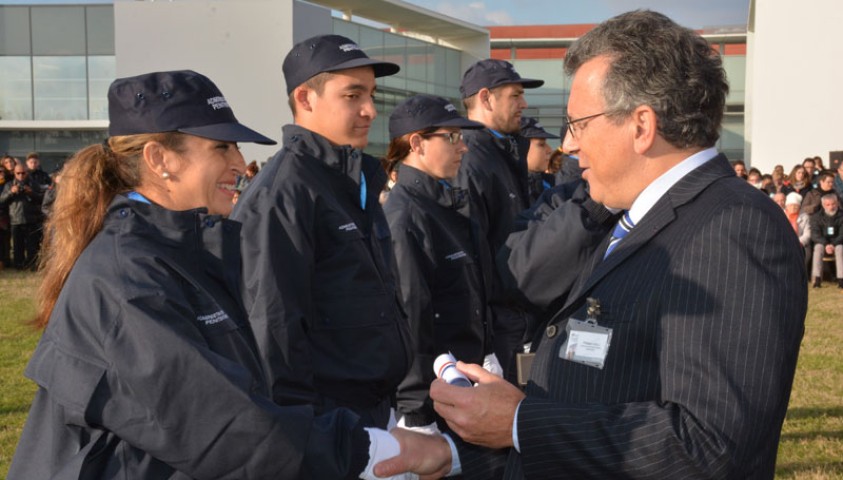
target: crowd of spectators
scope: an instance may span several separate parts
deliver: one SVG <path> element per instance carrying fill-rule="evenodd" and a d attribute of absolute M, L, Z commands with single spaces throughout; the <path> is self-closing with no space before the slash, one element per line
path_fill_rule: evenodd
<path fill-rule="evenodd" d="M 785 212 L 805 252 L 805 266 L 814 288 L 821 288 L 826 263 L 834 263 L 836 280 L 839 288 L 843 291 L 843 212 L 839 209 L 843 201 L 843 161 L 834 168 L 826 169 L 820 156 L 805 158 L 801 164 L 794 165 L 786 177 L 783 165 L 776 165 L 771 174 L 764 174 L 755 168 L 748 168 L 742 160 L 732 162 L 736 175 L 744 179 L 753 186 L 770 196 Z"/>
<path fill-rule="evenodd" d="M 23 163 L 11 155 L 4 155 L 0 163 L 0 270 L 9 264 L 17 269 L 36 269 L 37 259 L 41 244 L 44 216 L 42 206 L 46 192 L 51 189 L 53 180 L 41 167 L 39 155 L 35 152 L 30 152 Z"/>

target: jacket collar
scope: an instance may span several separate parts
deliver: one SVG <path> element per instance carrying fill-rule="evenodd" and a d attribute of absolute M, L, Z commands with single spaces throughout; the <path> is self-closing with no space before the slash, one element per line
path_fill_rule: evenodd
<path fill-rule="evenodd" d="M 359 149 L 354 148 L 349 145 L 335 146 L 329 142 L 326 138 L 319 134 L 294 124 L 283 126 L 283 140 L 285 148 L 289 148 L 295 151 L 304 152 L 321 161 L 330 169 L 347 175 L 355 184 L 359 185 L 363 152 Z"/>
<path fill-rule="evenodd" d="M 465 189 L 453 186 L 449 183 L 443 180 L 438 180 L 422 171 L 402 163 L 399 169 L 397 185 L 400 185 L 406 189 L 415 191 L 424 197 L 434 200 L 443 207 L 456 210 L 460 210 L 467 206 L 468 202 L 468 193 Z"/>
<path fill-rule="evenodd" d="M 582 296 L 590 291 L 592 287 L 627 258 L 633 254 L 668 225 L 676 219 L 676 209 L 689 202 L 714 182 L 722 178 L 734 178 L 734 172 L 724 154 L 720 154 L 689 173 L 670 188 L 635 226 L 613 252 L 607 258 L 603 259 L 609 240 L 608 236 L 595 251 L 587 267 L 582 273 L 573 287 L 564 309 L 580 301 Z"/>

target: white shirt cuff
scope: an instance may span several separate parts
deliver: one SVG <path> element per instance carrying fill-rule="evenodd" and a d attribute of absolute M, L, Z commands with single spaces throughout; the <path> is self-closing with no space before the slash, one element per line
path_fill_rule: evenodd
<path fill-rule="evenodd" d="M 452 459 L 451 462 L 452 467 L 450 472 L 445 476 L 448 477 L 458 475 L 462 473 L 461 464 L 458 451 L 454 442 L 448 433 L 443 433 L 442 435 L 448 443 L 451 450 Z"/>
<path fill-rule="evenodd" d="M 520 407 L 522 401 L 523 403 L 523 398 L 519 403 L 515 411 L 514 418 L 513 416 L 512 435 L 513 445 L 515 449 L 519 454 L 521 453 L 519 441 L 518 436 L 517 422 L 518 414 Z"/>

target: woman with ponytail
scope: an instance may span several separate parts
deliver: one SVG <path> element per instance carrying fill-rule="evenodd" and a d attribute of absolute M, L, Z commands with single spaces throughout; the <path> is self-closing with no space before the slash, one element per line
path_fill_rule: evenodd
<path fill-rule="evenodd" d="M 246 167 L 236 142 L 276 143 L 239 123 L 219 89 L 207 78 L 192 71 L 174 71 L 118 79 L 109 87 L 109 139 L 79 151 L 65 166 L 53 213 L 47 225 L 41 267 L 44 275 L 37 325 L 45 330 L 25 373 L 39 386 L 9 472 L 9 479 L 138 479 L 229 478 L 233 479 L 356 478 L 366 468 L 371 471 L 379 437 L 397 443 L 387 432 L 366 432 L 351 412 L 341 409 L 316 417 L 309 406 L 280 407 L 271 402 L 254 338 L 239 296 L 239 224 L 224 218 L 231 212 L 235 179 Z"/>

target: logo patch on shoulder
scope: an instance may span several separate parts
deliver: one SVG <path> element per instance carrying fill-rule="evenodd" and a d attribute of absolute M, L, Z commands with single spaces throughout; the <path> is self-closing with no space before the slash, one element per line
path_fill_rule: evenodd
<path fill-rule="evenodd" d="M 358 228 L 354 222 L 351 222 L 346 224 L 338 226 L 338 230 L 346 232 L 355 231 L 353 230 L 358 230 Z"/>

